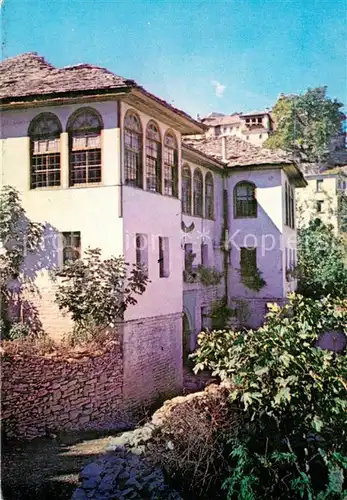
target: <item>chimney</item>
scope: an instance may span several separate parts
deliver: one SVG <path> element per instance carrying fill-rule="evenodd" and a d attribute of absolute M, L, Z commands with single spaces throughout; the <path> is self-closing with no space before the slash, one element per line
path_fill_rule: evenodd
<path fill-rule="evenodd" d="M 221 141 L 222 147 L 222 159 L 223 161 L 227 161 L 227 138 L 226 136 L 222 136 L 221 138 L 222 142 Z"/>

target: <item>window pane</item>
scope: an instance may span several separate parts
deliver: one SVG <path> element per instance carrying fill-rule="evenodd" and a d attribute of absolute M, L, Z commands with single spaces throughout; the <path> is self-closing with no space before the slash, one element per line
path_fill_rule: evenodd
<path fill-rule="evenodd" d="M 184 167 L 182 173 L 182 210 L 184 213 L 191 214 L 192 191 L 191 182 L 191 175 L 190 168 L 188 167 Z"/>
<path fill-rule="evenodd" d="M 240 260 L 241 274 L 247 276 L 251 275 L 256 272 L 257 268 L 256 249 L 257 248 L 246 248 L 244 247 L 240 249 Z"/>
<path fill-rule="evenodd" d="M 202 175 L 200 170 L 195 170 L 194 175 L 194 215 L 202 217 L 203 215 L 203 182 Z"/>
<path fill-rule="evenodd" d="M 236 185 L 234 192 L 234 199 L 235 217 L 257 217 L 257 201 L 255 197 L 255 185 L 248 183 L 244 183 Z"/>
<path fill-rule="evenodd" d="M 69 261 L 75 261 L 81 257 L 81 232 L 62 232 L 63 248 L 63 265 Z"/>
<path fill-rule="evenodd" d="M 166 237 L 159 237 L 159 277 L 169 277 L 170 272 L 169 267 L 169 239 Z"/>

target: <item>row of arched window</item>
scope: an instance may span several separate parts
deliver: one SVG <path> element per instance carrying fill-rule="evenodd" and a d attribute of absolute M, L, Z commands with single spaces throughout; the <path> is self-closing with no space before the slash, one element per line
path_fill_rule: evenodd
<path fill-rule="evenodd" d="M 136 187 L 143 188 L 144 182 L 144 169 L 146 180 L 146 190 L 156 192 L 175 197 L 178 197 L 178 145 L 176 137 L 174 133 L 170 131 L 166 131 L 163 140 L 162 138 L 159 127 L 154 120 L 150 120 L 146 126 L 145 135 L 139 116 L 134 111 L 130 110 L 125 114 L 124 125 L 124 160 L 125 184 Z"/>
<path fill-rule="evenodd" d="M 211 172 L 206 173 L 205 179 L 203 179 L 203 174 L 199 168 L 195 168 L 192 176 L 191 170 L 189 164 L 184 164 L 182 171 L 182 212 L 186 214 L 210 219 L 214 219 L 214 182 Z"/>
<path fill-rule="evenodd" d="M 81 108 L 71 115 L 68 121 L 67 130 L 69 137 L 69 186 L 81 184 L 96 183 L 101 182 L 101 131 L 103 127 L 102 118 L 95 110 L 88 108 Z M 52 113 L 42 113 L 33 119 L 29 127 L 28 133 L 30 140 L 30 156 L 31 160 L 30 173 L 30 184 L 31 188 L 60 186 L 61 180 L 61 159 L 60 136 L 62 132 L 62 126 L 57 116 Z"/>

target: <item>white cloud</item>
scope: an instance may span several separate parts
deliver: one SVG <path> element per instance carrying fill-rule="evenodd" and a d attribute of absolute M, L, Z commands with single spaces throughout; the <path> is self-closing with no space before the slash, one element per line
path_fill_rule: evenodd
<path fill-rule="evenodd" d="M 223 97 L 226 87 L 226 86 L 215 80 L 214 79 L 211 83 L 215 88 L 215 95 L 218 97 Z"/>

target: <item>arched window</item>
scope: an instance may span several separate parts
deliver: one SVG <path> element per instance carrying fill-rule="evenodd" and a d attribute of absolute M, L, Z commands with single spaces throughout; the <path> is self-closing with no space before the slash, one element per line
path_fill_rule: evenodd
<path fill-rule="evenodd" d="M 182 212 L 188 214 L 192 214 L 192 178 L 190 166 L 186 164 L 182 170 Z"/>
<path fill-rule="evenodd" d="M 213 219 L 214 217 L 214 186 L 213 177 L 211 173 L 207 172 L 205 179 L 205 217 L 209 219 Z"/>
<path fill-rule="evenodd" d="M 61 125 L 58 119 L 54 114 L 48 113 L 42 113 L 35 118 L 31 123 L 29 129 L 28 134 L 30 138 L 30 185 L 31 189 L 46 187 L 60 186 L 61 177 L 60 168 L 60 143 Z"/>
<path fill-rule="evenodd" d="M 203 215 L 203 177 L 201 172 L 197 167 L 194 172 L 193 181 L 193 185 L 194 207 L 194 215 L 197 216 L 202 217 Z"/>
<path fill-rule="evenodd" d="M 257 203 L 254 184 L 246 181 L 242 181 L 237 184 L 234 189 L 234 217 L 236 218 L 257 217 Z"/>
<path fill-rule="evenodd" d="M 178 197 L 178 148 L 176 138 L 172 132 L 166 132 L 164 139 L 164 194 L 171 196 Z"/>
<path fill-rule="evenodd" d="M 69 140 L 70 172 L 70 186 L 81 184 L 96 183 L 101 182 L 101 130 L 103 129 L 101 118 L 97 112 L 89 108 L 82 108 L 75 113 L 70 119 L 68 124 Z"/>
<path fill-rule="evenodd" d="M 125 183 L 132 186 L 143 187 L 143 173 L 142 152 L 143 148 L 142 127 L 139 117 L 133 111 L 128 111 L 125 117 L 124 124 L 124 154 L 125 176 Z"/>
<path fill-rule="evenodd" d="M 161 148 L 162 150 L 161 139 L 159 129 L 155 122 L 152 121 L 148 123 L 146 131 L 146 168 L 147 190 L 157 192 L 161 192 Z"/>

